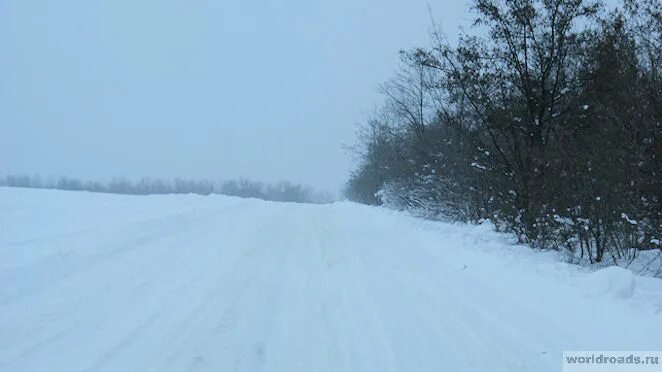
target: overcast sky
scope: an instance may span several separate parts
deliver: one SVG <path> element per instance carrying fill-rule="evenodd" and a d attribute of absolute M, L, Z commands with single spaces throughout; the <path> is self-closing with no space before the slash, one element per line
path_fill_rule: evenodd
<path fill-rule="evenodd" d="M 245 177 L 270 182 L 284 179 L 305 183 L 325 191 L 338 191 L 353 165 L 342 144 L 352 144 L 356 127 L 381 100 L 376 86 L 391 77 L 398 64 L 398 50 L 428 44 L 430 25 L 426 0 L 329 0 L 325 1 L 227 0 L 1 0 L 0 5 L 0 174 L 17 173 L 64 175 L 92 179 L 155 177 L 188 177 L 218 179 Z M 464 0 L 430 1 L 435 17 L 449 34 L 456 34 L 458 26 L 469 18 Z"/>

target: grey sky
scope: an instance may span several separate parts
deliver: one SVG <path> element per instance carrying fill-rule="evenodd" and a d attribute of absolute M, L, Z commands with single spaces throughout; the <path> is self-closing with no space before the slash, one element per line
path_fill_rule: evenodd
<path fill-rule="evenodd" d="M 185 177 L 227 179 L 243 176 L 268 182 L 285 179 L 308 184 L 322 190 L 336 191 L 345 180 L 353 164 L 341 145 L 353 143 L 355 127 L 381 99 L 375 87 L 392 75 L 397 66 L 399 49 L 427 44 L 430 25 L 425 0 L 337 0 L 320 1 L 170 0 L 1 0 L 0 5 L 0 173 L 33 173 L 107 179 L 117 176 Z M 465 1 L 431 1 L 434 14 L 450 35 L 467 17 Z"/>

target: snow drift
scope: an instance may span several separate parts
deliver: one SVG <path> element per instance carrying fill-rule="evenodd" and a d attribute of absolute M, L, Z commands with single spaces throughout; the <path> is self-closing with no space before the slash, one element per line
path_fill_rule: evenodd
<path fill-rule="evenodd" d="M 507 237 L 493 232 L 488 225 L 473 226 L 425 221 L 387 210 L 346 203 L 315 205 L 275 203 L 218 196 L 125 196 L 69 192 L 0 188 L 0 371 L 443 371 L 559 371 L 563 350 L 662 350 L 662 280 L 635 276 L 618 268 L 596 272 L 559 262 L 558 257 L 511 244 Z"/>

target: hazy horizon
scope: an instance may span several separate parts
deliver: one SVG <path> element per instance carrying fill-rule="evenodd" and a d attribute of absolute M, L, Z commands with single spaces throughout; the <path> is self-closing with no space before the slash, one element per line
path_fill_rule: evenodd
<path fill-rule="evenodd" d="M 177 0 L 133 2 L 126 0 L 102 3 L 74 0 L 36 5 L 29 1 L 9 1 L 0 4 L 0 134 L 0 174 L 33 174 L 98 179 L 155 177 L 159 178 L 234 179 L 242 177 L 266 182 L 289 181 L 310 185 L 318 190 L 337 192 L 353 167 L 351 157 L 342 146 L 353 144 L 356 127 L 381 100 L 377 86 L 390 78 L 398 66 L 398 50 L 428 44 L 430 24 L 426 1 L 331 1 L 322 3 L 262 1 L 248 4 L 240 1 L 217 3 L 211 1 L 187 2 Z M 468 15 L 465 1 L 433 9 L 433 14 L 451 37 Z"/>

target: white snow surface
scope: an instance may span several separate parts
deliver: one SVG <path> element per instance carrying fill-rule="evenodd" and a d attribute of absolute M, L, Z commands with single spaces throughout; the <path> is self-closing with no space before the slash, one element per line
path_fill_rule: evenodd
<path fill-rule="evenodd" d="M 611 266 L 596 271 L 590 275 L 584 283 L 584 290 L 586 294 L 590 294 L 601 295 L 606 294 L 623 298 L 629 298 L 634 294 L 635 290 L 636 281 L 635 277 L 631 271 L 617 266 Z"/>
<path fill-rule="evenodd" d="M 507 236 L 494 233 L 488 225 L 475 226 L 423 221 L 396 212 L 348 203 L 317 205 L 277 203 L 217 196 L 127 196 L 42 190 L 0 188 L 0 371 L 435 371 L 560 371 L 562 350 L 662 350 L 662 280 L 615 272 L 591 273 L 588 269 L 561 263 L 556 255 L 511 244 Z M 591 291 L 590 283 L 600 278 L 608 280 Z"/>

